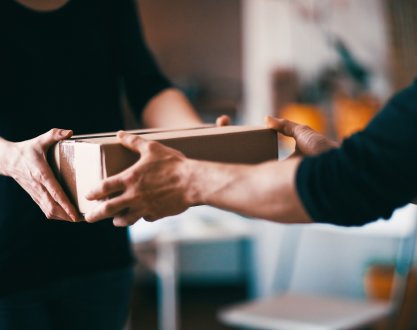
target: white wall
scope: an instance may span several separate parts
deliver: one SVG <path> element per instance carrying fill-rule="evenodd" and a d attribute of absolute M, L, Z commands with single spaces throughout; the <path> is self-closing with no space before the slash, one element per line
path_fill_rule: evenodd
<path fill-rule="evenodd" d="M 343 40 L 357 59 L 373 73 L 372 90 L 383 100 L 391 93 L 388 75 L 388 44 L 382 0 L 346 0 L 342 1 L 324 0 L 243 0 L 243 45 L 244 111 L 242 115 L 242 122 L 252 124 L 261 124 L 264 116 L 272 113 L 271 72 L 280 67 L 295 68 L 303 80 L 309 80 L 317 76 L 324 67 L 338 64 L 338 56 L 326 40 L 323 31 L 337 36 Z M 306 227 L 301 232 L 299 227 L 278 225 L 264 222 L 257 223 L 254 258 L 256 273 L 256 294 L 263 296 L 279 291 L 284 291 L 289 288 L 314 292 L 329 292 L 359 295 L 363 293 L 361 283 L 364 269 L 371 259 L 392 259 L 395 248 L 396 239 L 382 239 L 375 236 L 376 230 L 372 229 L 368 235 L 364 233 L 358 234 L 343 230 L 324 230 L 320 227 Z M 321 22 L 307 21 L 299 15 L 296 3 L 318 11 L 322 16 Z M 390 232 L 393 228 L 382 225 L 384 235 Z"/>
<path fill-rule="evenodd" d="M 390 86 L 387 79 L 388 73 L 387 34 L 385 24 L 384 13 L 381 0 L 347 0 L 343 1 L 321 0 L 242 0 L 244 5 L 243 19 L 244 69 L 245 98 L 243 119 L 244 123 L 261 123 L 264 116 L 272 113 L 271 78 L 271 72 L 278 67 L 286 67 L 295 68 L 304 80 L 313 78 L 327 65 L 336 64 L 338 60 L 336 53 L 329 45 L 324 36 L 323 31 L 334 34 L 342 39 L 357 58 L 373 72 L 374 76 L 372 87 L 375 94 L 385 99 L 390 92 Z M 294 5 L 296 3 L 308 4 L 315 9 L 322 9 L 323 18 L 320 23 L 305 20 Z"/>

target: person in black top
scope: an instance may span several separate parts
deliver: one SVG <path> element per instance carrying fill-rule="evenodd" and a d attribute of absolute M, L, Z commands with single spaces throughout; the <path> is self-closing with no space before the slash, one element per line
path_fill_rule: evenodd
<path fill-rule="evenodd" d="M 147 127 L 196 126 L 202 122 L 183 95 L 175 89 L 159 70 L 145 44 L 140 28 L 134 0 L 1 0 L 0 5 L 0 260 L 0 330 L 17 329 L 121 329 L 125 320 L 132 276 L 132 258 L 126 230 L 114 227 L 111 220 L 93 226 L 86 223 L 71 223 L 64 221 L 50 221 L 46 219 L 76 220 L 78 215 L 52 174 L 46 162 L 46 152 L 51 145 L 76 133 L 80 134 L 118 130 L 122 128 L 121 99 L 123 90 L 138 120 Z M 56 129 L 52 127 L 70 128 L 72 130 Z"/>
<path fill-rule="evenodd" d="M 119 226 L 128 226 L 143 214 L 151 221 L 173 214 L 179 213 L 194 205 L 206 204 L 260 218 L 289 223 L 300 223 L 319 222 L 347 226 L 359 226 L 382 217 L 389 218 L 394 210 L 409 203 L 417 197 L 417 81 L 410 86 L 396 94 L 364 130 L 346 139 L 340 146 L 307 127 L 284 120 L 268 118 L 268 126 L 296 139 L 297 153 L 285 161 L 271 161 L 256 165 L 235 165 L 198 161 L 185 158 L 183 154 L 159 144 L 124 133 L 119 134 L 120 141 L 127 147 L 142 154 L 143 158 L 127 170 L 106 180 L 90 193 L 89 199 L 100 199 L 116 192 L 118 196 L 103 203 L 86 216 L 87 221 L 94 222 L 111 215 Z M 161 177 L 172 185 L 164 185 L 164 190 L 160 189 Z M 132 211 L 126 213 L 117 213 L 127 207 Z M 105 210 L 108 205 L 112 206 L 112 215 Z M 164 166 L 157 166 L 159 159 L 164 159 Z M 132 185 L 132 176 L 136 177 L 136 183 Z M 152 167 L 147 166 L 148 162 L 154 162 Z M 145 175 L 147 180 L 141 180 Z"/>

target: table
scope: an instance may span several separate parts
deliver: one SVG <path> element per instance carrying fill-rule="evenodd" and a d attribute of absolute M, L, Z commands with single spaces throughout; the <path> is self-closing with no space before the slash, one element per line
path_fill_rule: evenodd
<path fill-rule="evenodd" d="M 140 239 L 134 229 L 132 232 L 132 241 L 137 244 L 152 244 L 156 251 L 155 260 L 148 260 L 148 266 L 156 273 L 158 280 L 158 326 L 159 330 L 175 330 L 179 329 L 178 313 L 179 309 L 177 283 L 178 285 L 178 261 L 179 245 L 189 243 L 200 243 L 247 239 L 251 238 L 250 222 L 246 219 L 237 215 L 207 207 L 199 207 L 194 209 L 181 216 L 171 217 L 160 224 L 155 223 L 155 227 L 144 234 Z M 146 224 L 150 228 L 153 224 Z M 137 232 L 141 230 L 138 225 Z"/>

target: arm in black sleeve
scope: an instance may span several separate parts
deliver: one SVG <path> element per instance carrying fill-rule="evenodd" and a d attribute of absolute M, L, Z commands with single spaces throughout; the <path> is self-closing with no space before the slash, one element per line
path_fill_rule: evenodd
<path fill-rule="evenodd" d="M 320 155 L 304 159 L 298 168 L 296 180 L 297 190 L 305 208 L 314 221 L 348 226 L 361 225 L 381 217 L 389 218 L 395 209 L 408 203 L 417 196 L 417 86 L 415 82 L 414 84 L 396 95 L 373 120 L 365 130 L 345 140 L 341 147 Z"/>
<path fill-rule="evenodd" d="M 161 72 L 158 67 L 145 42 L 141 28 L 138 10 L 133 0 L 115 0 L 118 2 L 119 16 L 118 24 L 119 28 L 118 34 L 119 44 L 119 54 L 118 59 L 120 62 L 124 84 L 129 102 L 136 116 L 140 117 L 145 106 L 149 100 L 163 90 L 172 87 L 171 83 L 167 79 Z"/>

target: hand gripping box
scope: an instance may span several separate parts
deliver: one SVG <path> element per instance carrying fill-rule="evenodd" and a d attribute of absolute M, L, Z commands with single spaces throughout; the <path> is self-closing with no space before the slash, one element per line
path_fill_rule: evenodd
<path fill-rule="evenodd" d="M 78 208 L 82 215 L 94 208 L 98 202 L 87 201 L 84 196 L 102 180 L 118 173 L 132 165 L 139 159 L 140 155 L 125 148 L 119 143 L 115 133 L 109 133 L 74 136 L 70 139 L 59 142 L 50 151 L 49 157 L 51 166 L 55 172 L 58 179 L 71 200 Z M 190 158 L 196 159 L 229 163 L 235 163 L 254 164 L 278 158 L 277 136 L 275 131 L 261 127 L 247 126 L 227 126 L 223 127 L 203 126 L 202 127 L 163 131 L 155 129 L 129 131 L 129 133 L 137 134 L 146 139 L 157 141 L 167 146 L 177 149 Z"/>

